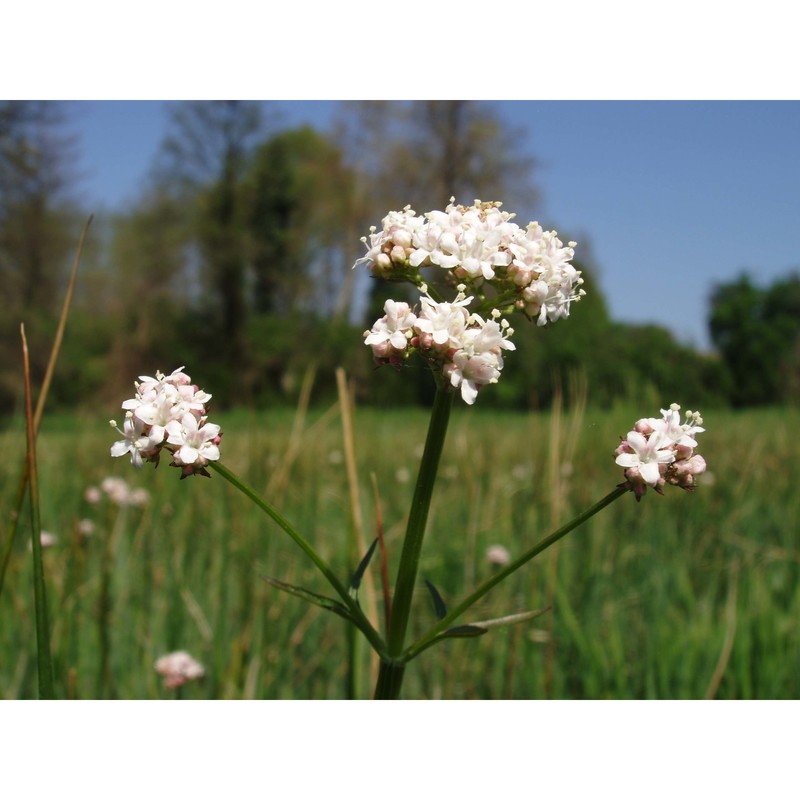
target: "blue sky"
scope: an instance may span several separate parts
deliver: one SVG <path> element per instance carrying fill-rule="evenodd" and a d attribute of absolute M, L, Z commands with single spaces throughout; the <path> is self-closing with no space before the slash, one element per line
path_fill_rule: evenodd
<path fill-rule="evenodd" d="M 631 322 L 656 322 L 670 328 L 680 340 L 706 349 L 709 345 L 706 324 L 709 296 L 715 282 L 728 281 L 746 269 L 759 283 L 768 283 L 800 268 L 800 156 L 800 102 L 793 101 L 531 101 L 489 101 L 512 129 L 521 131 L 520 147 L 538 160 L 535 178 L 542 197 L 538 207 L 513 208 L 522 224 L 534 218 L 578 242 L 577 252 L 595 268 L 614 319 Z M 91 211 L 121 210 L 135 198 L 165 132 L 168 117 L 165 102 L 91 101 L 69 104 L 70 119 L 81 151 L 79 193 Z M 287 125 L 308 121 L 324 131 L 337 107 L 332 101 L 277 101 Z"/>

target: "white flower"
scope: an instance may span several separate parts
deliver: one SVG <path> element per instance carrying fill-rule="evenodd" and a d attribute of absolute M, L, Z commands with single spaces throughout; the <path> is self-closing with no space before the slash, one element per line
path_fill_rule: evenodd
<path fill-rule="evenodd" d="M 136 392 L 134 397 L 123 402 L 122 407 L 127 411 L 123 430 L 112 424 L 125 438 L 112 446 L 111 455 L 116 457 L 130 453 L 132 463 L 139 468 L 145 459 L 157 464 L 163 447 L 173 454 L 173 464 L 184 467 L 184 476 L 198 473 L 207 475 L 203 468 L 208 462 L 219 458 L 219 426 L 207 424 L 205 404 L 211 399 L 211 395 L 199 389 L 179 367 L 168 376 L 157 370 L 155 377 L 141 376 L 135 384 Z M 131 504 L 142 505 L 147 502 L 146 494 L 138 493 L 125 499 Z M 180 445 L 177 453 L 169 445 Z"/>
<path fill-rule="evenodd" d="M 205 675 L 204 667 L 185 651 L 176 651 L 160 658 L 156 661 L 154 666 L 157 673 L 164 677 L 164 688 L 173 689 L 178 688 L 189 681 L 201 678 Z"/>
<path fill-rule="evenodd" d="M 193 414 L 185 413 L 180 421 L 174 420 L 168 424 L 166 429 L 168 434 L 167 442 L 180 447 L 174 454 L 175 463 L 184 466 L 198 465 L 203 467 L 209 461 L 218 460 L 220 456 L 217 438 L 220 432 L 220 426 L 214 424 L 206 423 L 201 425 Z"/>
<path fill-rule="evenodd" d="M 670 442 L 687 447 L 697 447 L 697 441 L 693 438 L 696 434 L 706 431 L 701 425 L 703 420 L 698 412 L 686 411 L 686 423 L 681 423 L 680 410 L 680 405 L 674 403 L 667 409 L 660 409 L 663 416 L 661 420 L 652 419 L 648 421 L 654 430 L 660 431 Z"/>
<path fill-rule="evenodd" d="M 99 503 L 102 498 L 102 492 L 98 487 L 94 486 L 90 486 L 85 490 L 84 497 L 87 502 L 93 505 Z"/>
<path fill-rule="evenodd" d="M 507 548 L 501 545 L 492 545 L 486 550 L 485 557 L 488 563 L 494 566 L 502 567 L 508 565 L 511 560 L 511 555 Z"/>
<path fill-rule="evenodd" d="M 696 477 L 706 472 L 706 460 L 692 449 L 698 445 L 693 437 L 705 430 L 701 426 L 703 421 L 699 412 L 686 411 L 686 422 L 680 423 L 680 406 L 674 403 L 667 409 L 661 409 L 662 419 L 644 418 L 637 421 L 634 427 L 614 452 L 616 463 L 625 469 L 626 482 L 619 487 L 626 486 L 634 492 L 638 501 L 645 494 L 648 486 L 654 488 L 656 492 L 663 493 L 663 488 L 666 484 L 677 486 L 691 493 L 696 485 Z"/>
<path fill-rule="evenodd" d="M 452 363 L 446 365 L 444 371 L 455 388 L 460 386 L 462 398 L 467 404 L 474 404 L 478 391 L 478 386 L 498 382 L 502 361 L 495 353 L 481 353 L 472 355 L 465 350 L 459 350 L 453 356 Z"/>
<path fill-rule="evenodd" d="M 421 310 L 414 327 L 420 332 L 430 334 L 435 344 L 442 346 L 451 343 L 455 346 L 459 346 L 461 338 L 466 328 L 469 317 L 468 313 L 465 309 L 474 298 L 465 296 L 461 291 L 453 302 L 435 302 L 428 294 L 421 297 Z"/>
<path fill-rule="evenodd" d="M 44 549 L 52 547 L 56 545 L 58 541 L 58 536 L 48 531 L 42 530 L 40 533 L 40 540 L 41 548 Z M 32 549 L 32 543 L 29 541 L 29 549 Z"/>
<path fill-rule="evenodd" d="M 620 453 L 616 458 L 616 463 L 627 469 L 636 468 L 646 484 L 654 486 L 658 483 L 661 474 L 659 468 L 660 464 L 670 464 L 675 461 L 675 454 L 673 450 L 667 449 L 671 443 L 656 431 L 648 438 L 636 431 L 630 431 L 627 436 L 627 442 L 632 451 Z"/>
<path fill-rule="evenodd" d="M 153 441 L 145 430 L 145 423 L 128 412 L 121 431 L 113 420 L 109 423 L 125 438 L 114 443 L 110 450 L 110 456 L 119 457 L 131 453 L 131 464 L 140 469 L 143 463 L 143 458 L 160 445 L 161 440 Z"/>
<path fill-rule="evenodd" d="M 385 316 L 377 321 L 365 339 L 365 345 L 379 345 L 388 341 L 395 350 L 402 350 L 406 348 L 409 336 L 417 318 L 407 303 L 387 300 L 384 306 Z"/>

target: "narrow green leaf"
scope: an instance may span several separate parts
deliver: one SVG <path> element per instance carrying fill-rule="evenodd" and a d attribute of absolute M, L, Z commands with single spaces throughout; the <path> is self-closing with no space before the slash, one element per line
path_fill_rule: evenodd
<path fill-rule="evenodd" d="M 353 620 L 348 610 L 344 605 L 333 599 L 316 593 L 306 589 L 289 584 L 269 576 L 261 576 L 265 581 L 276 588 L 289 594 L 302 598 L 308 602 L 335 613 L 349 620 Z"/>
<path fill-rule="evenodd" d="M 469 624 L 465 624 L 450 628 L 445 631 L 438 637 L 439 639 L 448 638 L 469 638 L 481 636 L 488 632 L 488 628 L 480 627 L 476 625 Z"/>
<path fill-rule="evenodd" d="M 354 597 L 356 595 L 365 571 L 372 557 L 379 539 L 376 538 L 372 543 L 367 552 L 361 561 L 353 575 L 350 585 L 350 594 Z"/>
<path fill-rule="evenodd" d="M 425 583 L 431 595 L 434 607 L 434 609 L 437 619 L 441 620 L 446 616 L 447 612 L 446 606 L 441 596 L 435 586 L 431 582 L 426 579 Z"/>
<path fill-rule="evenodd" d="M 471 623 L 472 625 L 481 627 L 487 630 L 531 620 L 540 616 L 551 610 L 552 606 L 547 606 L 540 609 L 518 613 L 498 618 Z"/>

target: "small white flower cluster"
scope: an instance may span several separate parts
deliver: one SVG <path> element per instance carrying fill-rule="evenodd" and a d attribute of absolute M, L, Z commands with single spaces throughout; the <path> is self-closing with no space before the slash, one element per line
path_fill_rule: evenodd
<path fill-rule="evenodd" d="M 685 411 L 685 421 L 681 423 L 680 406 L 674 403 L 667 409 L 661 409 L 662 419 L 648 418 L 640 419 L 614 452 L 616 463 L 625 469 L 626 482 L 619 485 L 629 487 L 635 494 L 638 500 L 645 494 L 648 486 L 663 494 L 663 486 L 668 483 L 690 491 L 694 490 L 696 477 L 706 471 L 706 462 L 702 456 L 693 452 L 697 444 L 695 435 L 704 431 L 702 418 L 699 412 Z"/>
<path fill-rule="evenodd" d="M 164 678 L 164 686 L 168 689 L 176 689 L 190 681 L 202 678 L 205 673 L 204 667 L 185 651 L 177 651 L 161 657 L 156 661 L 154 667 L 157 673 Z"/>
<path fill-rule="evenodd" d="M 418 352 L 434 366 L 440 368 L 453 387 L 460 388 L 462 399 L 469 404 L 474 404 L 480 386 L 497 382 L 503 366 L 502 349 L 514 350 L 515 346 L 508 338 L 514 333 L 507 320 L 497 321 L 501 312 L 494 310 L 492 319 L 485 320 L 477 314 L 470 314 L 466 309 L 474 298 L 465 296 L 463 283 L 458 286 L 458 294 L 453 302 L 436 302 L 427 293 L 427 288 L 423 283 L 419 311 L 413 311 L 407 303 L 387 300 L 384 306 L 385 315 L 377 321 L 371 330 L 364 333 L 366 345 L 371 346 L 377 363 L 399 366 L 412 350 Z"/>
<path fill-rule="evenodd" d="M 40 533 L 40 540 L 41 548 L 45 549 L 53 547 L 58 543 L 58 536 L 43 529 Z M 32 551 L 32 542 L 29 542 L 28 549 Z"/>
<path fill-rule="evenodd" d="M 485 559 L 492 567 L 506 567 L 511 561 L 511 555 L 508 549 L 502 545 L 496 544 L 489 547 L 485 553 Z"/>
<path fill-rule="evenodd" d="M 212 396 L 194 386 L 181 367 L 167 376 L 157 371 L 155 378 L 141 376 L 135 384 L 136 392 L 135 397 L 124 402 L 121 406 L 127 413 L 121 430 L 113 420 L 109 423 L 123 436 L 123 440 L 115 442 L 110 451 L 113 458 L 131 453 L 131 464 L 139 468 L 145 460 L 158 464 L 162 449 L 166 449 L 172 456 L 171 466 L 179 467 L 182 471 L 181 478 L 196 474 L 210 476 L 205 467 L 208 463 L 219 459 L 220 426 L 207 422 L 206 405 Z"/>
<path fill-rule="evenodd" d="M 87 487 L 83 497 L 92 505 L 99 503 L 105 493 L 111 502 L 119 506 L 130 506 L 142 508 L 149 502 L 149 494 L 145 488 L 132 488 L 121 478 L 109 476 L 102 481 L 100 487 L 93 486 Z"/>
<path fill-rule="evenodd" d="M 520 310 L 543 325 L 569 315 L 570 304 L 584 295 L 582 274 L 569 262 L 574 256 L 575 243 L 571 242 L 565 247 L 554 231 L 544 231 L 537 222 L 532 222 L 524 229 L 512 221 L 515 215 L 501 210 L 501 203 L 476 200 L 472 206 L 454 205 L 454 198 L 444 211 L 431 211 L 420 217 L 408 205 L 402 212 L 390 212 L 382 221 L 382 229 L 371 228 L 370 236 L 361 238 L 367 247 L 367 254 L 355 263 L 365 263 L 375 276 L 391 280 L 408 280 L 420 285 L 419 268 L 435 265 L 449 272 L 453 283 L 463 283 L 472 291 L 490 284 L 505 306 Z"/>

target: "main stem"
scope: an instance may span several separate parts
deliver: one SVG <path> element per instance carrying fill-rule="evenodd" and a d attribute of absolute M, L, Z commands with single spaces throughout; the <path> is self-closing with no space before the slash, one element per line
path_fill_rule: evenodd
<path fill-rule="evenodd" d="M 438 467 L 445 440 L 454 395 L 445 384 L 441 383 L 437 387 L 425 445 L 409 516 L 405 538 L 397 575 L 387 638 L 387 657 L 382 659 L 375 694 L 375 699 L 395 699 L 399 696 L 404 670 L 404 661 L 401 657 L 403 650 L 428 515 Z"/>

